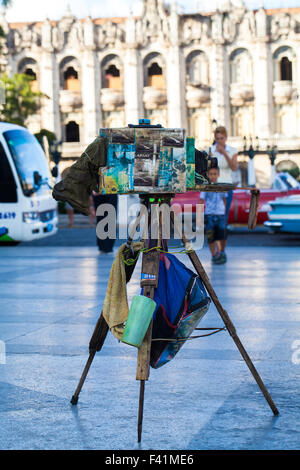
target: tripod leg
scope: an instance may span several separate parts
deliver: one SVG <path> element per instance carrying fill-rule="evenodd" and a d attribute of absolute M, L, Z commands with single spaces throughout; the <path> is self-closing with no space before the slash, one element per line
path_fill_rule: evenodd
<path fill-rule="evenodd" d="M 93 360 L 96 353 L 96 351 L 94 351 L 90 353 L 90 354 L 83 372 L 75 392 L 70 401 L 71 404 L 73 405 L 77 405 L 78 401 L 78 398 L 83 385 Z"/>
<path fill-rule="evenodd" d="M 142 429 L 143 416 L 144 400 L 145 380 L 141 380 L 140 383 L 140 388 L 139 405 L 138 424 L 138 443 L 141 443 Z"/>
<path fill-rule="evenodd" d="M 227 312 L 223 308 L 215 292 L 203 267 L 195 251 L 190 251 L 188 255 L 196 271 L 200 277 L 207 290 L 217 309 L 230 335 L 233 339 L 236 345 L 247 365 L 262 392 L 272 411 L 274 415 L 278 415 L 279 413 L 270 395 L 257 371 L 250 358 L 237 335 L 235 328 Z M 188 242 L 183 232 L 182 232 L 182 240 L 185 246 Z M 172 211 L 171 213 L 171 217 L 174 224 L 178 223 L 177 222 Z"/>
<path fill-rule="evenodd" d="M 141 441 L 142 430 L 143 414 L 144 400 L 145 384 L 145 380 L 148 380 L 149 376 L 150 362 L 150 356 L 152 333 L 152 321 L 147 332 L 144 340 L 140 348 L 139 347 L 137 370 L 137 374 L 136 379 L 140 381 L 140 394 L 139 401 L 138 424 L 138 443 L 142 442 Z"/>
<path fill-rule="evenodd" d="M 101 314 L 98 320 L 89 344 L 89 352 L 92 353 L 93 351 L 98 352 L 101 350 L 109 330 L 109 327 L 103 316 L 103 312 L 101 312 Z"/>
<path fill-rule="evenodd" d="M 141 441 L 142 429 L 143 415 L 144 399 L 145 385 L 145 381 L 148 380 L 150 372 L 150 356 L 152 336 L 152 320 L 147 332 L 143 342 L 139 349 L 138 354 L 137 370 L 136 379 L 140 381 L 140 396 L 139 401 L 138 424 L 138 443 L 142 442 Z M 151 288 L 151 292 L 149 293 L 149 297 L 153 299 L 154 293 L 154 288 Z M 146 292 L 143 293 L 146 295 Z"/>
<path fill-rule="evenodd" d="M 140 381 L 140 396 L 139 401 L 138 424 L 138 443 L 141 443 L 142 429 L 143 415 L 144 399 L 145 385 L 145 381 L 149 379 L 150 371 L 150 357 L 152 337 L 152 328 L 153 322 L 151 321 L 143 342 L 139 350 L 138 355 L 137 370 L 136 379 Z M 154 299 L 154 287 L 144 287 L 144 295 Z"/>

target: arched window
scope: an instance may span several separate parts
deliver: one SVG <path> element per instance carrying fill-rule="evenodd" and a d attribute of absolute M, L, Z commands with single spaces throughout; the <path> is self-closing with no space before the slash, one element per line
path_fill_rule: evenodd
<path fill-rule="evenodd" d="M 156 88 L 165 88 L 162 68 L 155 62 L 148 68 L 148 82 L 149 86 L 152 86 Z"/>
<path fill-rule="evenodd" d="M 80 92 L 80 77 L 79 79 L 80 71 L 80 67 L 78 62 L 76 58 L 72 57 L 64 58 L 60 64 L 60 83 L 61 89 L 68 90 L 75 92 Z"/>
<path fill-rule="evenodd" d="M 31 69 L 33 68 L 28 68 L 24 70 L 24 73 L 29 76 L 33 78 L 35 80 L 37 80 L 37 76 L 35 72 Z"/>
<path fill-rule="evenodd" d="M 148 86 L 159 89 L 165 89 L 166 85 L 165 86 L 165 81 L 164 72 L 165 66 L 162 55 L 157 53 L 152 53 L 145 58 L 144 63 L 144 86 Z"/>
<path fill-rule="evenodd" d="M 205 53 L 201 51 L 194 51 L 189 54 L 186 60 L 186 67 L 188 82 L 188 84 L 196 86 L 199 85 L 209 85 L 209 70 L 207 57 Z"/>
<path fill-rule="evenodd" d="M 74 69 L 75 68 L 71 66 L 67 68 L 67 69 L 64 73 L 64 89 L 76 92 L 80 92 L 80 83 L 78 77 L 78 72 Z"/>
<path fill-rule="evenodd" d="M 283 80 L 287 80 L 292 81 L 292 63 L 289 59 L 289 58 L 285 56 L 284 58 L 283 56 L 280 62 L 280 79 Z"/>
<path fill-rule="evenodd" d="M 79 126 L 75 121 L 71 121 L 67 123 L 65 128 L 66 134 L 65 132 L 66 138 L 66 142 L 80 142 L 80 135 Z"/>
<path fill-rule="evenodd" d="M 32 78 L 31 84 L 31 88 L 33 92 L 38 92 L 39 90 L 38 73 L 38 65 L 36 61 L 34 59 L 30 58 L 24 58 L 18 65 L 18 73 L 24 74 Z"/>
<path fill-rule="evenodd" d="M 294 52 L 292 48 L 287 46 L 283 46 L 276 50 L 273 56 L 274 68 L 274 81 L 293 81 L 295 77 L 293 76 L 296 63 L 296 57 Z"/>
<path fill-rule="evenodd" d="M 122 80 L 123 70 L 123 66 L 119 57 L 112 54 L 103 59 L 101 67 L 102 71 L 102 88 L 106 88 L 120 90 L 123 88 Z"/>
<path fill-rule="evenodd" d="M 114 77 L 120 77 L 120 70 L 113 64 L 111 64 L 105 71 L 106 76 L 108 75 Z"/>
<path fill-rule="evenodd" d="M 163 73 L 162 68 L 157 64 L 159 63 L 155 62 L 149 67 L 148 68 L 148 76 L 152 76 L 163 75 Z"/>
<path fill-rule="evenodd" d="M 71 78 L 74 79 L 78 79 L 78 72 L 74 69 L 75 68 L 71 66 L 67 68 L 67 69 L 64 73 L 64 80 L 67 80 Z"/>
<path fill-rule="evenodd" d="M 17 69 L 18 73 L 27 73 L 32 75 L 33 74 L 35 75 L 35 79 L 36 77 L 37 79 L 38 65 L 37 61 L 31 58 L 23 58 L 19 63 Z"/>
<path fill-rule="evenodd" d="M 113 64 L 112 63 L 105 71 L 105 76 L 106 88 L 118 89 L 122 89 L 122 84 L 120 74 L 120 70 Z"/>
<path fill-rule="evenodd" d="M 231 135 L 236 137 L 238 136 L 240 137 L 245 136 L 249 137 L 254 135 L 254 106 L 231 106 Z"/>

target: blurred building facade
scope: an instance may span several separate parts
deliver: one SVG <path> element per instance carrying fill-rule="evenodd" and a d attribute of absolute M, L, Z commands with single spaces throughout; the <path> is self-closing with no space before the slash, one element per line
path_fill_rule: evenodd
<path fill-rule="evenodd" d="M 175 4 L 166 7 L 163 0 L 143 0 L 142 17 L 85 19 L 77 19 L 69 9 L 59 21 L 46 20 L 42 22 L 8 24 L 4 15 L 0 22 L 7 36 L 2 47 L 1 65 L 9 74 L 26 73 L 34 78 L 32 86 L 46 94 L 38 114 L 29 119 L 28 128 L 35 133 L 44 128 L 53 131 L 63 143 L 63 166 L 68 166 L 97 135 L 100 127 L 118 127 L 137 122 L 140 117 L 150 118 L 153 123 L 160 123 L 164 126 L 186 128 L 188 135 L 194 135 L 199 149 L 211 145 L 216 124 L 226 126 L 229 132 L 229 142 L 242 151 L 245 137 L 259 140 L 260 149 L 277 144 L 279 150 L 295 150 L 300 148 L 300 8 L 292 8 L 247 10 L 242 0 L 233 6 L 229 0 L 220 4 L 219 9 L 210 13 L 178 14 Z M 268 173 L 269 160 L 267 156 L 255 163 L 263 185 Z M 298 159 L 297 153 L 288 158 Z M 277 158 L 286 158 L 285 154 Z"/>

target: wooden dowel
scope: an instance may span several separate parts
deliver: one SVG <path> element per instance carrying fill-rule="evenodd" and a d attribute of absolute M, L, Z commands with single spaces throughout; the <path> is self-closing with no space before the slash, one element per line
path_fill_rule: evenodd
<path fill-rule="evenodd" d="M 146 381 L 142 380 L 140 382 L 140 388 L 139 405 L 138 424 L 138 443 L 142 442 L 141 441 L 142 432 L 143 416 L 144 400 L 145 382 Z"/>
<path fill-rule="evenodd" d="M 109 330 L 109 327 L 103 316 L 103 312 L 101 312 L 101 314 L 98 320 L 89 344 L 89 349 L 90 353 L 94 351 L 100 352 L 99 351 L 101 350 Z"/>
<path fill-rule="evenodd" d="M 77 405 L 78 401 L 78 398 L 85 380 L 93 360 L 96 353 L 96 350 L 90 353 L 90 354 L 83 372 L 75 392 L 70 401 L 72 405 Z"/>
<path fill-rule="evenodd" d="M 259 206 L 260 196 L 260 191 L 256 189 L 252 189 L 251 192 L 251 197 L 249 213 L 248 220 L 248 229 L 250 230 L 254 230 L 256 226 Z"/>

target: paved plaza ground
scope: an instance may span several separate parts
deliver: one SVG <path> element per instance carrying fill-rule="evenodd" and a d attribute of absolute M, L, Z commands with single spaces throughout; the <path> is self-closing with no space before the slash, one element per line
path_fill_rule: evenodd
<path fill-rule="evenodd" d="M 100 256 L 94 242 L 94 228 L 82 227 L 77 229 L 61 228 L 55 240 L 69 238 L 69 243 L 44 241 L 0 248 L 0 337 L 2 348 L 0 368 L 0 449 L 109 449 L 218 450 L 222 449 L 255 450 L 299 449 L 300 443 L 300 257 L 300 238 L 290 237 L 290 243 L 256 232 L 255 238 L 231 235 L 228 250 L 228 264 L 212 267 L 206 245 L 198 254 L 224 307 L 228 312 L 240 338 L 262 378 L 280 412 L 275 418 L 228 332 L 187 342 L 172 361 L 158 370 L 151 369 L 150 379 L 146 384 L 142 444 L 137 446 L 137 422 L 139 383 L 135 380 L 137 352 L 135 348 L 118 342 L 110 333 L 101 352 L 96 355 L 77 405 L 73 407 L 70 402 L 88 356 L 88 344 L 101 310 L 113 256 Z M 224 326 L 213 304 L 200 326 Z M 139 291 L 139 265 L 128 288 L 129 299 Z M 82 246 L 71 246 L 75 236 Z M 190 264 L 185 254 L 179 258 Z"/>

